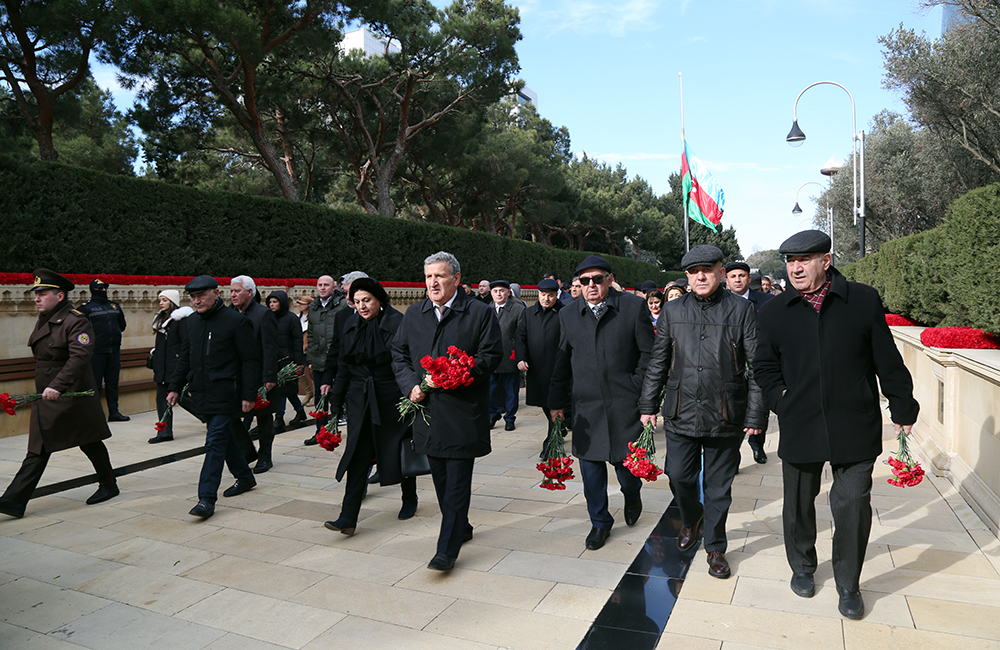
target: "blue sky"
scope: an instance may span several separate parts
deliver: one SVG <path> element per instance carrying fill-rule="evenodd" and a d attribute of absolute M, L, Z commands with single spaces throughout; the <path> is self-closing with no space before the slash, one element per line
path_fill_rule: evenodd
<path fill-rule="evenodd" d="M 851 103 L 846 93 L 830 85 L 810 89 L 799 102 L 799 123 L 808 138 L 799 149 L 783 141 L 791 125 L 792 104 L 800 91 L 814 81 L 829 80 L 844 84 L 855 97 L 858 128 L 867 130 L 871 117 L 885 108 L 906 114 L 898 95 L 882 88 L 882 52 L 877 39 L 900 25 L 939 37 L 941 9 L 921 10 L 917 0 L 732 0 L 710 2 L 691 0 L 507 0 L 520 9 L 522 38 L 518 48 L 522 79 L 539 95 L 539 114 L 570 131 L 573 151 L 626 167 L 630 175 L 644 177 L 658 194 L 669 192 L 668 176 L 680 168 L 680 106 L 678 72 L 684 72 L 685 130 L 694 153 L 704 161 L 726 192 L 724 224 L 733 225 L 745 256 L 759 249 L 774 249 L 790 234 L 811 226 L 818 186 L 806 186 L 799 195 L 804 214 L 791 215 L 797 188 L 806 181 L 826 182 L 818 171 L 831 156 L 842 162 L 850 156 L 852 129 Z M 99 84 L 114 90 L 119 109 L 129 106 L 131 97 L 117 89 L 111 70 L 94 68 Z"/>

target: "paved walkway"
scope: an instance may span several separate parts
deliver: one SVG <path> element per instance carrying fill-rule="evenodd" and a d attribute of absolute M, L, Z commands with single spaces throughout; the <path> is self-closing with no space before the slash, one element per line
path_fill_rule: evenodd
<path fill-rule="evenodd" d="M 535 468 L 544 425 L 537 408 L 523 408 L 516 432 L 493 431 L 494 453 L 476 463 L 471 519 L 476 531 L 450 574 L 428 571 L 440 520 L 429 477 L 418 479 L 420 505 L 415 519 L 398 521 L 399 488 L 371 487 L 356 536 L 348 537 L 324 529 L 321 522 L 337 517 L 343 487 L 333 477 L 340 453 L 302 446 L 303 430 L 277 436 L 275 469 L 260 477 L 258 489 L 231 499 L 221 498 L 215 516 L 204 522 L 189 516 L 202 457 L 180 460 L 120 477 L 121 496 L 102 505 L 85 506 L 94 484 L 33 499 L 23 520 L 0 519 L 0 648 L 226 650 L 305 649 L 561 649 L 578 647 L 596 619 L 613 628 L 622 608 L 613 592 L 637 560 L 648 536 L 673 525 L 665 513 L 672 498 L 665 480 L 643 488 L 644 514 L 632 529 L 621 521 L 622 496 L 614 488 L 610 501 L 619 522 L 603 550 L 584 551 L 584 538 L 590 528 L 579 478 L 561 493 L 538 489 L 540 474 Z M 780 527 L 780 466 L 770 436 L 768 465 L 754 465 L 746 447 L 729 520 L 732 579 L 711 579 L 701 550 L 694 557 L 657 648 L 740 649 L 1000 648 L 1000 545 L 946 480 L 932 478 L 905 490 L 886 485 L 887 467 L 878 463 L 874 501 L 876 516 L 862 586 L 869 612 L 863 622 L 844 621 L 837 611 L 829 559 L 830 524 L 821 528 L 816 598 L 804 601 L 789 590 Z M 148 445 L 156 415 L 147 412 L 115 426 L 109 445 L 114 465 L 121 467 L 202 445 L 203 427 L 179 413 L 173 443 Z M 91 473 L 88 461 L 75 449 L 54 454 L 41 486 Z M 0 483 L 6 485 L 22 460 L 27 440 L 21 436 L 0 440 Z M 828 508 L 820 505 L 821 519 L 829 520 Z"/>

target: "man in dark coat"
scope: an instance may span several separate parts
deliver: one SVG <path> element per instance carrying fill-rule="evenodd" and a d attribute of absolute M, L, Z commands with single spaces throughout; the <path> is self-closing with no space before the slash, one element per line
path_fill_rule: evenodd
<path fill-rule="evenodd" d="M 94 351 L 91 363 L 97 388 L 98 397 L 100 397 L 102 384 L 108 407 L 108 422 L 130 421 L 129 417 L 120 413 L 119 402 L 120 354 L 123 333 L 126 328 L 126 321 L 121 306 L 116 302 L 108 300 L 108 283 L 100 279 L 95 279 L 90 283 L 91 299 L 80 307 L 79 311 L 89 319 L 94 329 Z"/>
<path fill-rule="evenodd" d="M 614 466 L 624 497 L 626 525 L 634 525 L 641 512 L 641 481 L 622 465 L 628 454 L 628 443 L 636 441 L 641 431 L 638 399 L 653 342 L 653 329 L 645 301 L 629 293 L 619 292 L 611 287 L 613 281 L 611 264 L 599 256 L 588 256 L 576 271 L 584 290 L 581 298 L 559 312 L 560 340 L 550 391 L 549 403 L 552 418 L 563 417 L 565 408 L 572 403 L 573 415 L 572 452 L 578 457 L 592 529 L 586 540 L 586 548 L 593 550 L 602 548 L 615 521 L 608 510 L 607 481 L 607 462 Z"/>
<path fill-rule="evenodd" d="M 347 302 L 342 293 L 335 289 L 336 283 L 330 275 L 323 275 L 318 278 L 316 287 L 318 296 L 309 307 L 309 317 L 307 329 L 308 347 L 306 353 L 307 360 L 313 373 L 315 386 L 321 385 L 318 376 L 326 371 L 327 358 L 334 346 L 334 334 L 336 327 L 336 314 L 347 307 Z M 304 441 L 307 446 L 317 444 L 316 436 L 314 435 Z M 317 432 L 325 424 L 326 420 L 315 422 Z M 336 373 L 336 366 L 330 369 L 331 376 Z"/>
<path fill-rule="evenodd" d="M 252 410 L 242 423 L 247 429 L 254 416 L 257 420 L 259 450 L 257 454 L 257 462 L 253 469 L 254 474 L 264 473 L 273 467 L 272 454 L 274 435 L 273 420 L 278 395 L 276 391 L 279 353 L 276 315 L 270 309 L 254 299 L 258 294 L 253 278 L 244 275 L 233 277 L 230 285 L 232 308 L 245 316 L 251 322 L 253 330 L 253 339 L 258 348 L 258 356 L 261 361 L 262 377 L 256 382 L 256 391 L 262 386 L 267 390 L 268 407 Z"/>
<path fill-rule="evenodd" d="M 657 323 L 656 338 L 639 403 L 643 423 L 656 423 L 656 413 L 663 390 L 663 417 L 667 451 L 667 471 L 680 510 L 682 525 L 676 543 L 683 552 L 696 543 L 703 520 L 705 532 L 704 545 L 712 577 L 727 578 L 732 574 L 725 553 L 727 549 L 726 521 L 732 500 L 731 487 L 739 466 L 743 434 L 758 435 L 767 427 L 768 414 L 749 365 L 756 351 L 756 312 L 752 305 L 722 288 L 722 250 L 712 245 L 698 245 L 685 254 L 681 263 L 693 291 L 665 304 Z M 704 481 L 698 478 L 704 467 Z M 704 491 L 703 506 L 699 492 Z"/>
<path fill-rule="evenodd" d="M 236 483 L 222 494 L 227 497 L 235 496 L 256 487 L 256 481 L 242 453 L 234 435 L 234 419 L 240 427 L 239 416 L 252 410 L 261 379 L 260 350 L 254 338 L 252 322 L 235 310 L 227 308 L 220 296 L 217 282 L 212 276 L 202 275 L 191 280 L 185 288 L 197 313 L 180 322 L 181 353 L 171 379 L 167 401 L 172 407 L 178 403 L 179 392 L 188 384 L 191 397 L 189 409 L 207 424 L 206 451 L 198 487 L 199 502 L 189 513 L 194 516 L 208 519 L 214 512 L 224 461 L 236 478 Z"/>
<path fill-rule="evenodd" d="M 505 280 L 494 280 L 490 285 L 493 302 L 492 306 L 499 320 L 503 347 L 505 354 L 500 364 L 494 371 L 490 378 L 491 400 L 491 429 L 503 415 L 506 431 L 514 431 L 519 402 L 520 376 L 514 356 L 515 332 L 519 318 L 525 307 L 524 303 L 511 297 L 511 284 Z"/>
<path fill-rule="evenodd" d="M 548 404 L 549 391 L 560 337 L 559 311 L 565 305 L 557 299 L 559 285 L 556 280 L 547 278 L 538 283 L 538 302 L 523 311 L 517 325 L 515 336 L 515 353 L 518 370 L 526 372 L 526 386 L 525 401 L 527 405 L 540 406 L 548 422 L 550 432 L 554 424 Z"/>
<path fill-rule="evenodd" d="M 877 394 L 880 386 L 888 401 L 897 436 L 901 430 L 908 436 L 920 408 L 912 393 L 912 380 L 890 333 L 878 291 L 864 284 L 849 282 L 831 265 L 831 239 L 822 231 L 808 230 L 793 235 L 780 246 L 793 290 L 785 291 L 763 306 L 759 315 L 759 338 L 754 370 L 768 407 L 777 414 L 781 434 L 778 449 L 783 471 L 783 524 L 786 555 L 793 572 L 791 587 L 798 596 L 811 597 L 814 592 L 813 574 L 817 568 L 815 499 L 819 491 L 824 463 L 830 463 L 833 481 L 828 497 L 834 520 L 833 567 L 842 615 L 857 620 L 865 614 L 859 584 L 873 516 L 870 501 L 873 466 L 882 449 L 882 421 Z"/>
<path fill-rule="evenodd" d="M 35 359 L 35 387 L 43 399 L 32 404 L 27 454 L 19 470 L 0 500 L 0 512 L 18 518 L 23 517 L 27 503 L 35 489 L 53 452 L 78 446 L 92 463 L 99 481 L 99 489 L 87 500 L 87 504 L 101 503 L 118 495 L 119 490 L 104 440 L 111 436 L 97 395 L 59 399 L 62 393 L 95 391 L 95 383 L 89 362 L 94 349 L 94 333 L 91 323 L 66 298 L 75 287 L 67 278 L 47 269 L 37 269 L 31 289 L 39 316 L 28 342 Z"/>
<path fill-rule="evenodd" d="M 750 267 L 745 261 L 735 261 L 725 267 L 727 289 L 734 295 L 750 301 L 754 306 L 755 310 L 759 311 L 761 306 L 773 297 L 767 293 L 750 288 Z M 755 462 L 762 464 L 767 463 L 767 456 L 764 450 L 766 439 L 766 432 L 762 431 L 757 435 L 747 435 L 747 441 L 752 450 Z"/>
<path fill-rule="evenodd" d="M 468 522 L 474 459 L 490 453 L 489 376 L 499 364 L 504 354 L 498 321 L 493 311 L 486 305 L 457 291 L 461 278 L 459 262 L 452 254 L 442 251 L 425 258 L 424 267 L 427 298 L 413 305 L 406 311 L 392 344 L 393 368 L 400 391 L 412 401 L 425 407 L 427 422 L 419 415 L 413 421 L 414 449 L 427 455 L 442 517 L 436 555 L 427 566 L 432 569 L 445 571 L 452 569 L 464 540 L 471 539 L 472 529 Z M 448 355 L 450 345 L 474 357 L 471 385 L 454 389 L 422 391 L 420 385 L 427 375 L 420 362 L 426 355 L 435 358 Z"/>
<path fill-rule="evenodd" d="M 302 344 L 302 329 L 300 320 L 289 310 L 289 298 L 286 291 L 277 290 L 270 293 L 267 300 L 267 306 L 275 314 L 277 337 L 277 367 L 279 371 L 292 362 L 297 366 L 305 366 L 305 356 Z M 286 400 L 290 402 L 297 415 L 296 419 L 303 422 L 307 417 L 298 396 L 298 381 L 293 380 L 276 389 L 277 398 L 274 421 L 274 434 L 285 433 L 286 427 L 284 420 Z"/>

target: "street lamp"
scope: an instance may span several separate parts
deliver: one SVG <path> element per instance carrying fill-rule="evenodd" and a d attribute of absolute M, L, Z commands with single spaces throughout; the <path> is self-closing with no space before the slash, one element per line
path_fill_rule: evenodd
<path fill-rule="evenodd" d="M 806 185 L 815 184 L 823 188 L 822 184 L 814 181 L 810 181 L 802 184 L 797 190 L 796 195 L 795 204 L 792 210 L 792 214 L 800 214 L 803 212 L 799 205 L 798 201 L 799 193 Z"/>
<path fill-rule="evenodd" d="M 786 141 L 793 146 L 800 146 L 806 137 L 797 122 L 797 104 L 802 95 L 811 88 L 818 85 L 827 84 L 837 86 L 846 92 L 851 100 L 852 110 L 852 157 L 853 207 L 855 219 L 855 223 L 859 224 L 859 254 L 862 259 L 865 255 L 865 228 L 864 177 L 864 131 L 858 131 L 856 125 L 856 108 L 853 96 L 847 88 L 838 83 L 830 81 L 820 81 L 809 85 L 800 92 L 793 105 L 793 123 L 791 129 L 786 137 Z M 860 149 L 860 167 L 857 163 Z M 857 191 L 860 180 L 860 197 Z"/>

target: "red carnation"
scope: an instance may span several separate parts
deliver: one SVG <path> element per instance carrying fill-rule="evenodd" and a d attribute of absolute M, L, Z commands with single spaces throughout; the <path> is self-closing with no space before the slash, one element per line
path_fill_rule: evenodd
<path fill-rule="evenodd" d="M 1000 349 L 1000 337 L 971 327 L 940 327 L 924 329 L 921 335 L 921 343 L 928 347 L 959 349 Z"/>

